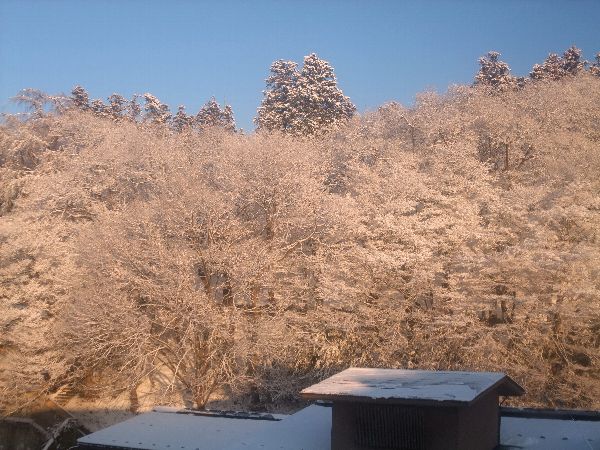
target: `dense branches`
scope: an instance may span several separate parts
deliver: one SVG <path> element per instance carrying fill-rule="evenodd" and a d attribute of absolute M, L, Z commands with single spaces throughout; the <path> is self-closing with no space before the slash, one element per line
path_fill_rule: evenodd
<path fill-rule="evenodd" d="M 203 407 L 216 389 L 269 404 L 291 398 L 302 384 L 350 365 L 445 369 L 475 369 L 507 371 L 526 385 L 530 405 L 598 407 L 600 295 L 597 272 L 599 258 L 600 84 L 595 64 L 585 71 L 578 50 L 571 48 L 540 72 L 561 73 L 560 82 L 516 82 L 496 52 L 484 57 L 474 86 L 457 86 L 444 95 L 421 93 L 411 109 L 393 102 L 357 118 L 335 133 L 324 133 L 353 116 L 354 108 L 338 89 L 330 65 L 311 54 L 300 71 L 293 62 L 274 62 L 259 117 L 260 134 L 235 133 L 231 108 L 212 99 L 193 117 L 181 105 L 175 115 L 152 94 L 144 94 L 144 107 L 117 94 L 91 102 L 83 87 L 75 87 L 69 99 L 26 89 L 17 98 L 33 111 L 28 121 L 8 119 L 0 127 L 0 353 L 0 391 L 5 399 L 22 397 L 24 391 L 53 390 L 63 382 L 112 394 L 148 381 L 157 392 L 182 395 Z M 301 138 L 316 133 L 320 139 Z"/>
<path fill-rule="evenodd" d="M 24 122 L 9 122 L 0 128 L 3 212 L 1 268 L 8 274 L 2 305 L 2 346 L 21 349 L 1 378 L 16 381 L 5 389 L 48 388 L 69 381 L 108 392 L 135 388 L 140 381 L 150 379 L 158 392 L 182 392 L 202 407 L 216 387 L 226 387 L 232 396 L 252 392 L 255 400 L 270 402 L 288 398 L 305 382 L 349 365 L 494 370 L 508 371 L 527 386 L 530 404 L 597 407 L 598 387 L 594 377 L 598 367 L 597 330 L 600 323 L 597 276 L 598 244 L 599 99 L 598 78 L 582 72 L 560 83 L 533 83 L 493 95 L 476 87 L 460 87 L 443 96 L 425 92 L 411 110 L 392 103 L 339 131 L 311 141 L 268 132 L 247 136 L 212 127 L 200 133 L 156 133 L 154 127 L 123 120 L 115 122 L 76 109 Z M 182 131 L 193 121 L 181 107 L 176 117 Z M 157 118 L 163 117 L 159 102 L 151 102 Z"/>

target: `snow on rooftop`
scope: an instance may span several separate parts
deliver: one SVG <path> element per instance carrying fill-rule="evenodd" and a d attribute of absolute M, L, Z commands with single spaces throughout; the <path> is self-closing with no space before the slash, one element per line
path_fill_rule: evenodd
<path fill-rule="evenodd" d="M 403 403 L 424 402 L 470 403 L 480 395 L 489 389 L 507 384 L 500 395 L 519 395 L 523 393 L 521 388 L 513 381 L 503 373 L 483 372 L 456 372 L 391 369 L 350 368 L 302 391 L 301 395 L 308 399 L 339 400 L 382 400 Z"/>
<path fill-rule="evenodd" d="M 216 417 L 170 412 L 154 412 L 141 415 L 79 439 L 79 444 L 85 449 L 106 449 L 221 450 L 329 450 L 331 443 L 331 408 L 313 405 L 290 416 L 276 416 L 284 419 L 277 421 Z M 506 450 L 600 450 L 600 422 L 591 420 L 564 420 L 543 418 L 501 417 L 500 448 Z"/>
<path fill-rule="evenodd" d="M 519 449 L 534 450 L 600 450 L 600 422 L 547 419 L 512 417 L 501 417 L 501 436 L 500 440 L 502 447 L 507 450 Z"/>
<path fill-rule="evenodd" d="M 242 420 L 218 417 L 207 417 L 166 412 L 151 412 L 136 417 L 78 439 L 78 444 L 100 445 L 120 448 L 143 449 L 163 449 L 176 448 L 182 450 L 228 449 L 239 448 L 238 444 L 258 434 L 269 433 L 269 429 L 277 422 L 261 420 Z"/>
<path fill-rule="evenodd" d="M 147 450 L 151 449 L 208 450 L 237 450 L 241 449 L 282 450 L 330 450 L 331 408 L 313 405 L 293 415 L 285 416 L 279 415 L 275 416 L 276 420 L 258 420 L 252 416 L 224 417 L 213 415 L 198 415 L 191 413 L 179 413 L 167 408 L 161 408 L 80 438 L 77 442 L 84 448 L 119 448 Z"/>

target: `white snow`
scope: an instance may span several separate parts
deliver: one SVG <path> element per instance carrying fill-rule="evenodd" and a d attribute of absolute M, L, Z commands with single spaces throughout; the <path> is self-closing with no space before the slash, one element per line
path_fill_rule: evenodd
<path fill-rule="evenodd" d="M 351 398 L 381 400 L 411 400 L 467 403 L 472 401 L 486 390 L 498 384 L 507 376 L 503 373 L 481 372 L 451 372 L 393 369 L 350 368 L 302 391 L 301 395 L 305 398 L 331 400 L 343 398 L 347 400 Z"/>
<path fill-rule="evenodd" d="M 223 450 L 255 449 L 272 450 L 330 450 L 331 408 L 313 405 L 293 415 L 286 416 L 276 415 L 277 421 L 228 418 L 175 413 L 169 408 L 144 414 L 79 439 L 79 444 L 101 445 L 137 449 Z"/>
<path fill-rule="evenodd" d="M 131 449 L 230 450 L 326 450 L 330 450 L 331 408 L 313 405 L 290 416 L 277 416 L 279 421 L 221 418 L 176 413 L 169 409 L 142 415 L 79 439 L 80 444 L 100 445 Z M 507 450 L 600 450 L 600 422 L 508 417 L 501 417 L 501 448 Z"/>
<path fill-rule="evenodd" d="M 600 450 L 600 422 L 545 419 L 534 419 L 510 417 L 501 417 L 501 444 L 508 450 L 516 449 L 547 450 Z"/>

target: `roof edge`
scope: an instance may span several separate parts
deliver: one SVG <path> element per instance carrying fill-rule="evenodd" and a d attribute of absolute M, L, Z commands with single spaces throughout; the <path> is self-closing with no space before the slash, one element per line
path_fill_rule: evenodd
<path fill-rule="evenodd" d="M 525 389 L 509 376 L 505 375 L 496 385 L 497 389 L 499 395 L 504 396 L 521 396 L 525 394 Z"/>

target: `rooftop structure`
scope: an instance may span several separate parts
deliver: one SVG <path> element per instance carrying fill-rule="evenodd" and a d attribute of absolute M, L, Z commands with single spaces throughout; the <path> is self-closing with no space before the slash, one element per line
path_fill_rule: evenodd
<path fill-rule="evenodd" d="M 414 405 L 459 406 L 471 404 L 481 397 L 492 391 L 501 396 L 516 396 L 524 394 L 525 390 L 504 373 L 481 372 L 435 371 L 390 369 L 350 368 L 300 392 L 302 397 L 308 399 L 378 403 Z"/>
<path fill-rule="evenodd" d="M 388 369 L 350 368 L 302 391 L 301 395 L 308 399 L 333 401 L 331 450 L 367 450 L 371 449 L 418 450 L 492 450 L 500 444 L 500 425 L 499 396 L 523 395 L 524 389 L 503 373 L 469 372 L 452 372 Z"/>
<path fill-rule="evenodd" d="M 292 415 L 264 415 L 224 412 L 220 413 L 198 414 L 193 411 L 168 408 L 159 408 L 152 412 L 140 415 L 126 421 L 91 434 L 78 440 L 78 450 L 128 450 L 132 449 L 147 450 L 239 450 L 243 449 L 280 450 L 330 450 L 331 408 L 313 405 Z"/>
<path fill-rule="evenodd" d="M 517 448 L 525 450 L 600 450 L 600 413 L 544 410 L 526 410 L 498 407 L 498 395 L 518 395 L 524 391 L 506 375 L 491 373 L 407 371 L 364 369 L 350 369 L 302 391 L 305 398 L 325 398 L 328 402 L 320 402 L 291 415 L 278 415 L 226 412 L 183 410 L 172 408 L 159 408 L 79 439 L 78 450 L 122 450 L 126 449 L 153 450 L 238 450 L 242 449 L 279 450 L 328 450 L 333 448 L 395 450 L 446 448 L 511 450 Z M 489 448 L 488 439 L 492 433 L 499 441 Z M 471 442 L 461 430 L 466 430 L 475 437 Z M 436 436 L 447 436 L 443 448 Z"/>

